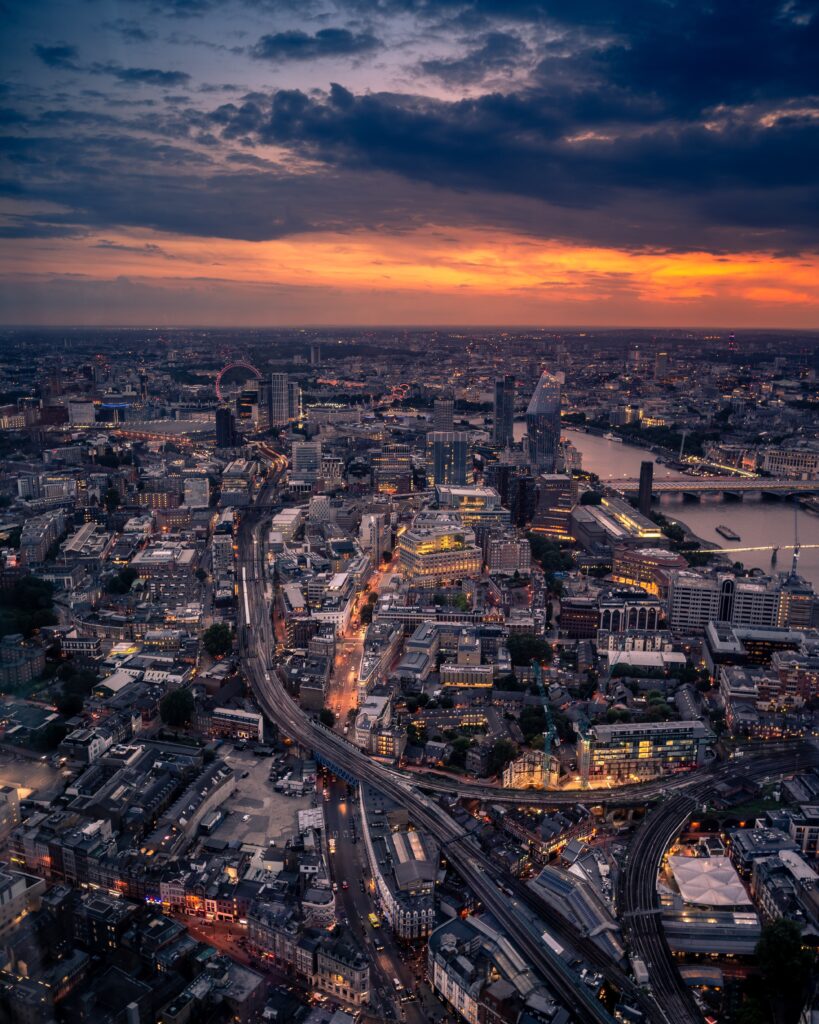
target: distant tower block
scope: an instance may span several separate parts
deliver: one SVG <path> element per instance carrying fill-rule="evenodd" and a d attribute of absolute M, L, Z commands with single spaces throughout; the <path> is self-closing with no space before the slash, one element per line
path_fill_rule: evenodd
<path fill-rule="evenodd" d="M 434 400 L 433 407 L 433 430 L 440 432 L 451 432 L 454 428 L 454 400 L 450 397 L 444 397 Z"/>
<path fill-rule="evenodd" d="M 310 365 L 316 367 L 321 366 L 321 345 L 313 343 L 310 347 Z"/>
<path fill-rule="evenodd" d="M 654 463 L 647 460 L 641 462 L 638 498 L 638 507 L 640 512 L 644 515 L 649 517 L 651 510 L 653 475 Z"/>

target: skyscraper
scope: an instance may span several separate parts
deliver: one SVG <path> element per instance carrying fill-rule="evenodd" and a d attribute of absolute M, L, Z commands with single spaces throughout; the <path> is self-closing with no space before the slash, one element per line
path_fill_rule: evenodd
<path fill-rule="evenodd" d="M 641 462 L 640 476 L 639 481 L 638 506 L 639 511 L 645 516 L 650 516 L 651 510 L 653 475 L 653 468 L 654 464 L 651 460 L 646 460 Z"/>
<path fill-rule="evenodd" d="M 291 422 L 299 422 L 302 418 L 302 393 L 300 385 L 294 381 L 288 381 L 288 420 Z"/>
<path fill-rule="evenodd" d="M 234 417 L 232 411 L 226 406 L 219 406 L 216 411 L 215 423 L 216 431 L 216 447 L 221 448 L 232 448 L 235 444 L 235 436 Z"/>
<path fill-rule="evenodd" d="M 289 379 L 287 374 L 273 372 L 271 376 L 269 420 L 270 426 L 284 426 L 290 421 Z"/>
<path fill-rule="evenodd" d="M 445 397 L 439 399 L 435 399 L 433 405 L 433 430 L 441 432 L 449 432 L 453 431 L 454 421 L 454 399 Z"/>
<path fill-rule="evenodd" d="M 561 395 L 560 382 L 553 376 L 544 370 L 535 389 L 526 411 L 526 418 L 528 441 L 529 461 L 535 473 L 555 473 L 560 432 L 560 417 Z"/>
<path fill-rule="evenodd" d="M 512 443 L 513 439 L 514 406 L 515 390 L 515 379 L 513 375 L 507 375 L 495 381 L 493 441 L 497 444 L 504 447 Z"/>
<path fill-rule="evenodd" d="M 467 481 L 468 438 L 468 433 L 459 431 L 434 431 L 429 434 L 431 481 L 434 485 L 464 485 Z"/>
<path fill-rule="evenodd" d="M 258 430 L 265 431 L 269 429 L 271 425 L 270 419 L 272 400 L 272 385 L 269 379 L 262 378 L 259 382 L 258 387 Z"/>

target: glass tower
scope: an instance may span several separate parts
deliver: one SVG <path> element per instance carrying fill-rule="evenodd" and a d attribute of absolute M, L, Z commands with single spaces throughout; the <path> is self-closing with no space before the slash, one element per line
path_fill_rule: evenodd
<path fill-rule="evenodd" d="M 526 419 L 528 440 L 529 460 L 534 472 L 551 474 L 555 472 L 560 434 L 560 420 L 561 392 L 559 380 L 544 370 L 535 389 L 526 411 Z"/>
<path fill-rule="evenodd" d="M 515 376 L 507 375 L 503 378 L 495 381 L 493 441 L 497 444 L 504 447 L 513 443 L 514 404 L 515 394 Z"/>

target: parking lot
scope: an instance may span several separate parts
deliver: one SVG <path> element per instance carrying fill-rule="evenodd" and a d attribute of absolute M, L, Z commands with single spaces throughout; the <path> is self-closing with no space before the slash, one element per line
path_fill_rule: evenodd
<path fill-rule="evenodd" d="M 226 743 L 218 753 L 236 772 L 236 792 L 223 806 L 223 811 L 230 812 L 213 832 L 214 837 L 229 840 L 237 839 L 250 844 L 264 846 L 272 839 L 280 846 L 298 833 L 298 811 L 312 806 L 314 794 L 308 794 L 303 797 L 289 797 L 275 791 L 268 777 L 273 761 L 272 757 L 258 757 L 249 750 L 235 751 Z"/>
<path fill-rule="evenodd" d="M 27 757 L 5 749 L 0 751 L 0 785 L 17 787 L 21 800 L 31 796 L 36 799 L 53 799 L 62 792 L 64 781 L 59 770 L 53 767 L 43 760 Z"/>

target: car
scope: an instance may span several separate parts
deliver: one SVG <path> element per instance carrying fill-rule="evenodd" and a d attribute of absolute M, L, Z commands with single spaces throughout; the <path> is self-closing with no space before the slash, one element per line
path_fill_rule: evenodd
<path fill-rule="evenodd" d="M 347 880 L 345 878 L 342 883 L 342 889 L 346 891 L 347 890 L 349 889 L 349 884 Z"/>
<path fill-rule="evenodd" d="M 250 814 L 245 814 L 241 817 L 243 822 L 248 822 L 250 819 Z"/>
<path fill-rule="evenodd" d="M 241 778 L 244 779 L 248 777 L 250 773 L 247 769 L 241 774 Z"/>
<path fill-rule="evenodd" d="M 338 891 L 338 887 L 337 883 L 333 880 L 332 886 L 332 890 L 333 892 L 337 892 Z"/>

